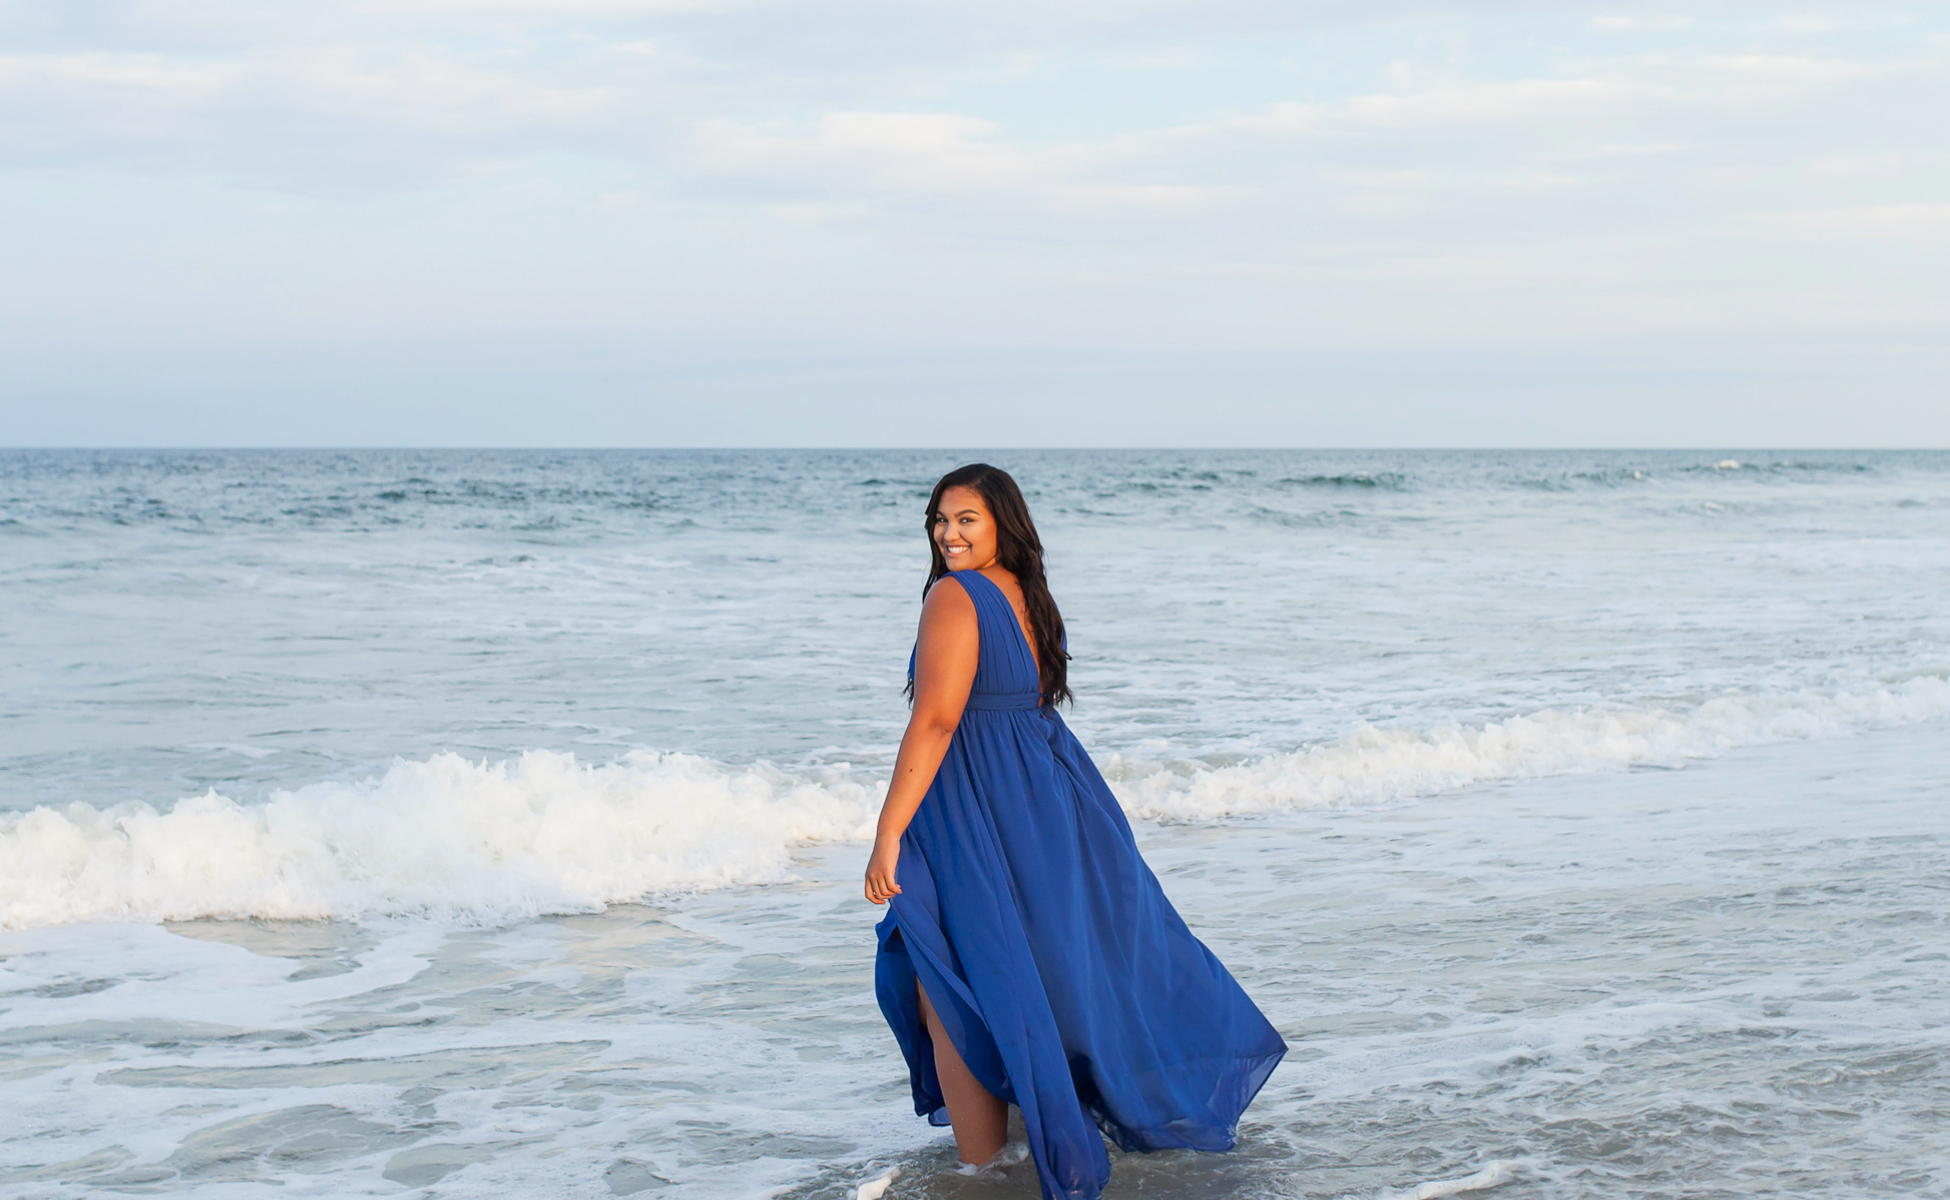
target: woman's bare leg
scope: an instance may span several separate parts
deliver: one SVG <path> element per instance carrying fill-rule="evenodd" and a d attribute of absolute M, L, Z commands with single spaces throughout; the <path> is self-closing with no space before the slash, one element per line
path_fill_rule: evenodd
<path fill-rule="evenodd" d="M 978 1166 L 986 1164 L 1007 1145 L 1007 1104 L 985 1089 L 969 1070 L 942 1027 L 928 996 L 916 981 L 925 1026 L 934 1047 L 935 1064 L 962 1162 Z"/>

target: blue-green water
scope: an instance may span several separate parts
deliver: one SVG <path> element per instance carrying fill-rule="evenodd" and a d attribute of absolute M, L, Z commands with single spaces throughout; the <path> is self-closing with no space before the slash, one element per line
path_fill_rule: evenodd
<path fill-rule="evenodd" d="M 53 1196 L 184 1190 L 213 1195 L 828 1195 L 902 1164 L 893 1195 L 1032 1195 L 1033 1183 L 952 1177 L 938 1135 L 908 1115 L 898 1059 L 870 1000 L 868 922 L 851 879 L 903 717 L 900 684 L 926 564 L 918 509 L 934 476 L 967 457 L 941 453 L 163 452 L 0 452 L 0 808 L 0 1091 L 16 1124 L 0 1141 L 0 1195 Z M 1296 1046 L 1250 1118 L 1240 1155 L 1120 1161 L 1114 1195 L 1368 1196 L 1485 1168 L 1505 1195 L 1946 1194 L 1943 1016 L 1945 731 L 1950 695 L 1950 455 L 1732 452 L 1013 452 L 991 456 L 1021 478 L 1041 525 L 1076 656 L 1074 726 L 1115 782 L 1169 891 Z"/>

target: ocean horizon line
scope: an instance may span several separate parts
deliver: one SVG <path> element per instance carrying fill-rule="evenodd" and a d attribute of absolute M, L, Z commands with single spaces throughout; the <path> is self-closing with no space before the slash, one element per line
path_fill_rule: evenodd
<path fill-rule="evenodd" d="M 1293 453 L 1754 453 L 1762 454 L 1813 453 L 1938 453 L 1950 451 L 1950 444 L 1920 446 L 1858 445 L 1726 445 L 1704 444 L 1642 445 L 1410 445 L 1380 443 L 1312 446 L 1162 445 L 999 445 L 971 448 L 963 453 L 1229 453 L 1252 454 Z M 399 452 L 461 452 L 514 451 L 549 453 L 937 453 L 956 449 L 948 446 L 902 445 L 677 445 L 357 444 L 242 444 L 156 445 L 131 443 L 90 445 L 0 445 L 0 452 L 106 452 L 117 451 L 190 453 L 245 452 L 253 453 L 386 451 Z"/>

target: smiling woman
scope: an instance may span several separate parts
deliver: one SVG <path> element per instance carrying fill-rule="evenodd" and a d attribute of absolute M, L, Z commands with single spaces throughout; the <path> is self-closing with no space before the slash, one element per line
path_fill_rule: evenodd
<path fill-rule="evenodd" d="M 914 702 L 866 872 L 865 895 L 891 910 L 880 926 L 875 990 L 907 1061 L 916 1111 L 935 1124 L 951 1123 L 964 1168 L 996 1171 L 1008 1165 L 1007 1106 L 1019 1107 L 1043 1194 L 1052 1200 L 1095 1200 L 1108 1180 L 1109 1162 L 1099 1128 L 1126 1151 L 1233 1148 L 1237 1121 L 1285 1053 L 1286 1045 L 1220 962 L 1186 927 L 1137 851 L 1129 824 L 1099 772 L 1055 711 L 1068 692 L 1061 621 L 1043 578 L 1041 544 L 1015 480 L 998 468 L 974 463 L 943 476 L 927 504 L 934 562 L 910 678 Z"/>

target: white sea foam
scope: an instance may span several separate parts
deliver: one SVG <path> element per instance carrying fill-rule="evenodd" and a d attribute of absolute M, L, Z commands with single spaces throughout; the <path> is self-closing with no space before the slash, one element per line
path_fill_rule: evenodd
<path fill-rule="evenodd" d="M 637 752 L 605 765 L 583 765 L 570 755 L 535 750 L 503 764 L 472 763 L 451 754 L 396 765 L 377 781 L 315 784 L 247 806 L 211 792 L 163 811 L 138 803 L 100 810 L 81 804 L 0 816 L 0 929 L 85 921 L 256 917 L 286 919 L 422 916 L 449 921 L 499 923 L 546 913 L 589 911 L 651 895 L 781 881 L 789 875 L 795 845 L 869 840 L 881 789 L 856 780 L 805 781 L 762 766 L 735 768 L 692 756 Z M 1430 794 L 1491 780 L 1679 764 L 1745 745 L 1821 737 L 1950 717 L 1950 680 L 1920 675 L 1893 686 L 1866 691 L 1721 697 L 1689 711 L 1547 711 L 1477 727 L 1423 731 L 1364 728 L 1336 743 L 1232 766 L 1165 769 L 1110 757 L 1105 770 L 1125 810 L 1139 819 L 1194 820 Z"/>
<path fill-rule="evenodd" d="M 179 802 L 165 813 L 146 805 L 44 807 L 0 820 L 0 927 L 15 928 L 100 919 L 153 920 L 248 916 L 291 919 L 401 915 L 498 922 L 549 912 L 587 911 L 654 893 L 776 881 L 787 875 L 793 844 L 865 838 L 878 807 L 876 793 L 858 783 L 811 784 L 761 768 L 730 771 L 695 756 L 636 753 L 607 765 L 583 766 L 570 755 L 536 751 L 500 764 L 472 763 L 452 754 L 397 764 L 376 782 L 315 784 L 248 807 L 213 793 Z"/>
<path fill-rule="evenodd" d="M 1377 1200 L 1433 1200 L 1463 1192 L 1492 1188 L 1515 1177 L 1517 1163 L 1508 1161 L 1494 1161 L 1480 1170 L 1462 1178 L 1426 1182 L 1409 1189 L 1382 1194 Z"/>
<path fill-rule="evenodd" d="M 1950 680 L 1921 675 L 1884 689 L 1717 698 L 1689 711 L 1548 710 L 1474 728 L 1451 727 L 1425 731 L 1364 727 L 1336 743 L 1220 768 L 1161 769 L 1112 757 L 1105 769 L 1124 808 L 1135 818 L 1206 820 L 1241 814 L 1382 800 L 1440 792 L 1492 780 L 1622 769 L 1641 765 L 1674 766 L 1746 745 L 1843 735 L 1865 729 L 1906 725 L 1950 716 Z"/>

